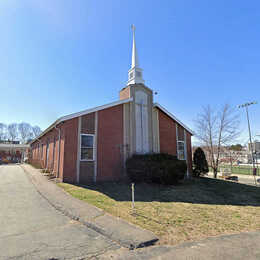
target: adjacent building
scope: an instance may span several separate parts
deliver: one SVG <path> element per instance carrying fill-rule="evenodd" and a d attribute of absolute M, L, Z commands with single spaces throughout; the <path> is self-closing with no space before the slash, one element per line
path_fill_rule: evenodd
<path fill-rule="evenodd" d="M 255 164 L 260 162 L 260 141 L 255 140 L 254 142 L 250 143 L 248 143 L 248 163 L 252 163 L 252 154 L 253 152 L 254 160 Z"/>
<path fill-rule="evenodd" d="M 251 143 L 253 144 L 249 143 L 248 144 L 248 150 L 251 152 L 253 149 L 253 152 L 260 153 L 260 141 L 256 141 L 258 140 L 255 141 Z"/>
<path fill-rule="evenodd" d="M 29 151 L 30 146 L 26 144 L 19 144 L 19 142 L 13 141 L 14 142 L 8 141 L 2 141 L 0 144 L 0 164 L 5 163 L 17 163 L 22 161 L 27 158 L 28 154 L 28 149 Z"/>
<path fill-rule="evenodd" d="M 139 65 L 137 54 L 135 39 L 135 33 L 133 29 L 132 66 L 128 73 L 128 81 L 126 87 L 121 90 L 119 94 L 119 100 L 115 102 L 62 117 L 57 120 L 50 126 L 37 138 L 31 142 L 31 151 L 30 162 L 36 166 L 49 169 L 63 182 L 75 183 L 79 183 L 83 184 L 93 182 L 119 180 L 125 178 L 125 162 L 128 157 L 135 153 L 155 153 L 162 152 L 177 155 L 180 160 L 186 160 L 188 167 L 187 175 L 191 174 L 192 166 L 192 158 L 191 137 L 193 133 L 189 128 L 161 105 L 153 102 L 153 91 L 145 85 L 143 78 L 143 72 Z"/>

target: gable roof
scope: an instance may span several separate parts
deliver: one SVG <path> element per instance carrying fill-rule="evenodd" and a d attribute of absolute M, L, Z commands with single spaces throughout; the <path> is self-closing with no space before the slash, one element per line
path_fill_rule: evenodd
<path fill-rule="evenodd" d="M 35 142 L 35 141 L 44 135 L 60 123 L 74 118 L 82 116 L 88 114 L 105 109 L 115 106 L 133 101 L 133 98 L 128 98 L 130 99 L 126 99 L 117 101 L 107 104 L 93 108 L 74 113 L 61 117 L 58 119 L 46 129 L 38 136 L 29 143 L 31 144 Z"/>
<path fill-rule="evenodd" d="M 154 103 L 154 107 L 157 107 L 158 108 L 171 118 L 177 122 L 179 124 L 186 130 L 191 134 L 194 135 L 194 132 L 183 123 L 178 119 L 171 113 L 163 107 L 158 103 Z"/>
<path fill-rule="evenodd" d="M 105 109 L 122 104 L 128 103 L 134 100 L 132 99 L 134 98 L 128 98 L 130 99 L 126 99 L 117 101 L 107 104 L 93 108 L 85 110 L 75 113 L 70 114 L 59 118 L 52 124 L 46 129 L 38 136 L 29 143 L 31 144 L 35 142 L 35 141 L 44 135 L 52 129 L 56 127 L 58 124 L 71 119 L 78 117 L 95 112 Z M 156 102 L 153 106 L 158 108 L 178 123 L 190 133 L 194 136 L 194 132 L 191 130 L 184 124 L 172 114 L 159 104 L 157 103 Z"/>

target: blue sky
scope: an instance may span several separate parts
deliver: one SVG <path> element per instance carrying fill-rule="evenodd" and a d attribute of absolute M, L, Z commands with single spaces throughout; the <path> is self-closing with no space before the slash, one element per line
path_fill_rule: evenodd
<path fill-rule="evenodd" d="M 44 129 L 59 117 L 64 115 L 118 100 L 118 92 L 126 83 L 131 60 L 131 48 L 132 38 L 130 26 L 133 22 L 136 27 L 136 38 L 140 64 L 144 71 L 144 77 L 147 86 L 159 93 L 154 100 L 160 103 L 191 128 L 195 125 L 193 121 L 203 105 L 211 104 L 214 108 L 228 102 L 233 106 L 253 100 L 260 101 L 260 72 L 260 37 L 259 33 L 260 17 L 260 1 L 228 0 L 209 1 L 205 0 L 163 0 L 159 1 L 145 0 L 95 0 L 90 1 L 86 0 L 6 0 L 0 2 L 0 93 L 1 97 L 0 108 L 0 121 L 6 123 L 26 121 Z M 260 104 L 250 107 L 253 135 L 260 134 Z M 245 112 L 241 110 L 241 119 L 242 141 L 247 140 L 247 129 Z"/>

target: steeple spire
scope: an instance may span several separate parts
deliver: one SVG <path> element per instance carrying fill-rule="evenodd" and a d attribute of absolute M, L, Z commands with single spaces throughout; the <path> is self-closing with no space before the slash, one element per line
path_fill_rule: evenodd
<path fill-rule="evenodd" d="M 127 85 L 136 84 L 140 83 L 144 84 L 144 81 L 142 77 L 142 70 L 143 69 L 139 68 L 139 63 L 138 58 L 136 45 L 135 38 L 135 32 L 136 28 L 133 24 L 131 27 L 133 32 L 133 38 L 132 55 L 132 61 L 131 68 L 128 72 L 128 81 Z"/>
<path fill-rule="evenodd" d="M 138 59 L 136 44 L 135 39 L 135 29 L 136 29 L 134 25 L 131 26 L 131 27 L 133 31 L 133 39 L 132 54 L 132 66 L 131 68 L 137 67 L 139 66 Z"/>

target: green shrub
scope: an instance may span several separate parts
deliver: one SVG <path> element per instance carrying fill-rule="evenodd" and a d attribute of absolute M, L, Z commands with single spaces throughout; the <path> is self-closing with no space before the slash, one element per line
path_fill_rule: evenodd
<path fill-rule="evenodd" d="M 140 155 L 136 154 L 134 155 L 126 161 L 126 166 L 127 174 L 131 181 L 138 183 L 139 182 L 156 183 L 168 185 L 178 183 L 179 180 L 183 179 L 185 174 L 187 170 L 187 166 L 185 161 L 178 160 L 176 156 L 171 155 L 162 153 L 157 154 L 150 154 Z"/>

